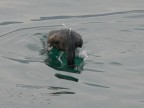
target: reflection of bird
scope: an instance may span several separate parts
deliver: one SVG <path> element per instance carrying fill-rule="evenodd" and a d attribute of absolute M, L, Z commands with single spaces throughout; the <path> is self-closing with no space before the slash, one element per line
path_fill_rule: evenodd
<path fill-rule="evenodd" d="M 51 47 L 53 47 L 59 50 L 64 51 L 67 53 L 67 63 L 70 67 L 74 67 L 75 50 L 78 47 L 82 47 L 83 43 L 83 42 L 82 38 L 80 34 L 70 29 L 62 29 L 58 30 L 54 30 L 49 32 L 47 43 L 48 43 L 48 50 Z"/>

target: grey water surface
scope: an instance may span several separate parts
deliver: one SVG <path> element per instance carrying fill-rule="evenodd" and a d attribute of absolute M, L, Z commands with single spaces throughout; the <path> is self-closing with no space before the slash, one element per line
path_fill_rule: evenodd
<path fill-rule="evenodd" d="M 1 0 L 0 3 L 0 108 L 144 108 L 144 0 L 67 0 Z M 84 62 L 83 70 L 79 73 L 75 72 L 60 71 L 49 66 L 44 62 L 46 58 L 46 54 L 41 54 L 43 47 L 42 38 L 47 35 L 50 30 L 65 28 L 64 24 L 81 34 L 84 41 L 84 44 L 82 50 L 86 51 L 88 56 Z"/>

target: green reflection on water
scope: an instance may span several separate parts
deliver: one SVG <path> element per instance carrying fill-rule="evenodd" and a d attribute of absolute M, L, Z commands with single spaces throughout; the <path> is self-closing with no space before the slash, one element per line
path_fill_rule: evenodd
<path fill-rule="evenodd" d="M 59 74 L 55 74 L 56 77 L 60 79 L 63 79 L 73 81 L 78 82 L 78 79 L 74 77 L 66 75 Z"/>
<path fill-rule="evenodd" d="M 75 60 L 75 68 L 72 68 L 67 66 L 66 53 L 58 50 L 54 48 L 52 48 L 47 54 L 47 60 L 46 58 L 45 63 L 49 66 L 53 68 L 61 71 L 65 71 L 75 73 L 80 73 L 83 69 L 84 63 L 84 59 L 79 57 L 79 56 L 76 55 Z"/>

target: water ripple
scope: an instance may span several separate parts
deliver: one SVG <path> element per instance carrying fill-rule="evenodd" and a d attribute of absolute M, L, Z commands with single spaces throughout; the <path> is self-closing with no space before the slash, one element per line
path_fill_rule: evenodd
<path fill-rule="evenodd" d="M 83 83 L 89 85 L 89 86 L 100 87 L 105 88 L 109 88 L 111 87 L 101 85 L 88 83 Z"/>
<path fill-rule="evenodd" d="M 23 23 L 23 22 L 11 21 L 5 21 L 7 22 L 2 22 L 1 21 L 0 26 L 12 24 Z"/>
<path fill-rule="evenodd" d="M 40 19 L 33 19 L 30 21 L 37 21 L 50 20 L 66 19 L 77 18 L 85 18 L 98 17 L 106 16 L 117 15 L 123 14 L 134 13 L 143 13 L 144 11 L 144 10 L 132 10 L 128 11 L 125 11 L 115 12 L 100 14 L 94 14 L 84 15 L 70 16 L 66 15 L 60 16 L 54 16 L 44 17 L 40 17 Z"/>
<path fill-rule="evenodd" d="M 51 26 L 40 26 L 30 27 L 17 29 L 6 33 L 1 35 L 0 36 L 1 37 L 5 36 L 9 34 L 14 33 L 20 31 L 25 30 L 29 29 L 27 30 L 33 29 L 46 27 L 57 27 L 62 25 L 53 25 Z"/>
<path fill-rule="evenodd" d="M 26 60 L 22 59 L 11 58 L 9 57 L 1 56 L 4 58 L 11 60 L 16 61 L 20 63 L 26 63 L 27 64 L 31 62 L 43 62 L 43 60 L 33 60 L 35 59 L 31 60 L 30 59 L 30 58 Z"/>
<path fill-rule="evenodd" d="M 52 90 L 59 90 L 64 89 L 68 89 L 70 88 L 59 87 L 49 86 L 45 86 L 33 85 L 19 84 L 17 84 L 16 87 L 19 87 L 31 89 L 40 89 L 44 88 Z"/>
<path fill-rule="evenodd" d="M 105 71 L 93 69 L 87 68 L 83 69 L 87 71 L 98 72 L 105 72 Z"/>
<path fill-rule="evenodd" d="M 57 92 L 49 93 L 54 96 L 58 96 L 62 94 L 75 94 L 75 92 L 62 91 L 61 92 Z"/>

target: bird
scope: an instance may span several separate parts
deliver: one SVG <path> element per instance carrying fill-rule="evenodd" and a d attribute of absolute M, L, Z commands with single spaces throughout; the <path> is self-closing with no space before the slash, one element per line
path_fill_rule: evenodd
<path fill-rule="evenodd" d="M 52 48 L 56 48 L 57 50 L 66 52 L 66 56 L 67 64 L 69 67 L 75 67 L 75 51 L 78 47 L 81 48 L 83 44 L 83 40 L 81 35 L 75 31 L 70 28 L 66 29 L 51 30 L 50 33 L 49 31 L 47 42 L 48 48 L 46 49 L 50 50 L 51 46 Z"/>

